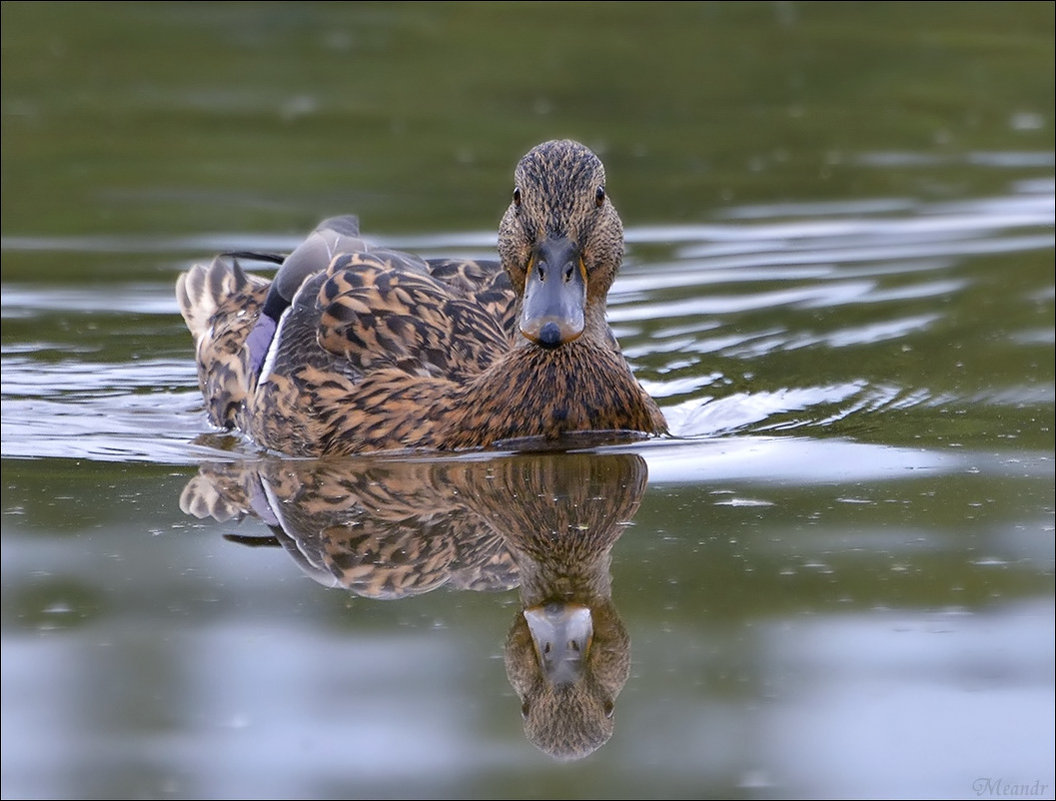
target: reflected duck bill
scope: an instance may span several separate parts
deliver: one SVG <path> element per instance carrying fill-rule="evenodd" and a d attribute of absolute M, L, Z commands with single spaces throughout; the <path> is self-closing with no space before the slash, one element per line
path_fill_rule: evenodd
<path fill-rule="evenodd" d="M 575 683 L 582 677 L 593 636 L 593 623 L 590 609 L 580 604 L 554 601 L 525 609 L 524 613 L 543 673 L 552 685 L 559 686 Z"/>

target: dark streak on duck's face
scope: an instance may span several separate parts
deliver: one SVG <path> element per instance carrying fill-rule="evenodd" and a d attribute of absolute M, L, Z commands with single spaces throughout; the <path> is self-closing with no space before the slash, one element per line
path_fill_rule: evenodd
<path fill-rule="evenodd" d="M 604 319 L 605 298 L 623 256 L 622 222 L 606 195 L 604 167 L 596 155 L 583 145 L 568 140 L 547 142 L 532 149 L 517 165 L 513 198 L 500 226 L 499 251 L 502 262 L 520 299 L 519 330 L 526 340 L 550 351 L 577 339 L 588 329 L 598 330 Z"/>

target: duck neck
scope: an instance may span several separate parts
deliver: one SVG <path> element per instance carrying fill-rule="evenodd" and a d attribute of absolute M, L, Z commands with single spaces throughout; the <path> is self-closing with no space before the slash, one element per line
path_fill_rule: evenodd
<path fill-rule="evenodd" d="M 659 434 L 663 429 L 663 419 L 655 404 L 638 384 L 606 327 L 602 334 L 588 328 L 580 338 L 553 349 L 547 349 L 522 339 L 506 356 L 460 388 L 454 401 L 462 411 L 458 432 L 451 432 L 457 448 L 487 445 L 504 439 L 536 436 L 554 439 L 565 433 L 578 431 L 631 430 Z"/>

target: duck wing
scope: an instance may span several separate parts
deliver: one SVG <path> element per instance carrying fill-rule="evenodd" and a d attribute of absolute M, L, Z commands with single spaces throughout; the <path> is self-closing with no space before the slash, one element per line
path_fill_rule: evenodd
<path fill-rule="evenodd" d="M 448 465 L 429 462 L 309 461 L 267 458 L 250 462 L 204 463 L 180 495 L 180 508 L 186 515 L 226 522 L 256 517 L 270 527 L 273 537 L 228 534 L 225 538 L 245 544 L 280 544 L 309 576 L 325 586 L 342 586 L 366 598 L 398 598 L 427 592 L 441 586 L 480 591 L 506 590 L 517 585 L 517 569 L 503 538 L 465 505 L 456 484 L 448 480 Z"/>
<path fill-rule="evenodd" d="M 500 262 L 492 260 L 428 259 L 427 263 L 430 274 L 435 278 L 448 284 L 464 295 L 490 316 L 497 320 L 507 336 L 513 336 L 515 321 L 515 293 L 507 275 Z"/>
<path fill-rule="evenodd" d="M 332 261 L 318 291 L 317 302 L 320 311 L 317 340 L 324 349 L 347 360 L 351 368 L 361 376 L 374 370 L 394 367 L 410 375 L 461 381 L 484 370 L 509 349 L 509 337 L 506 328 L 514 298 L 505 275 L 485 262 L 427 261 L 402 252 L 379 249 L 363 252 L 341 254 Z"/>
<path fill-rule="evenodd" d="M 356 252 L 368 250 L 370 245 L 360 237 L 358 218 L 352 214 L 326 219 L 291 253 L 284 257 L 261 254 L 242 254 L 279 262 L 280 267 L 270 285 L 259 316 L 246 341 L 246 347 L 250 373 L 258 375 L 273 341 L 279 321 L 292 303 L 297 293 L 307 280 L 326 269 L 335 255 L 340 252 Z"/>

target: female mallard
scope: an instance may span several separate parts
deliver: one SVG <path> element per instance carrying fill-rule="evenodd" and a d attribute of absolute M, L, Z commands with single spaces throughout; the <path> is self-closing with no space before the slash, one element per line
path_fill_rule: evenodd
<path fill-rule="evenodd" d="M 177 298 L 196 345 L 199 381 L 212 423 L 242 430 L 264 447 L 293 455 L 312 456 L 389 449 L 459 449 L 484 447 L 506 440 L 531 437 L 556 439 L 569 432 L 602 431 L 664 432 L 666 423 L 658 407 L 635 380 L 605 319 L 606 297 L 623 257 L 622 221 L 605 193 L 604 165 L 589 149 L 573 141 L 550 141 L 533 148 L 517 165 L 512 202 L 500 223 L 498 245 L 501 263 L 423 259 L 409 254 L 372 247 L 360 238 L 355 217 L 328 219 L 285 260 L 271 283 L 217 257 L 209 267 L 196 266 L 178 278 Z"/>

